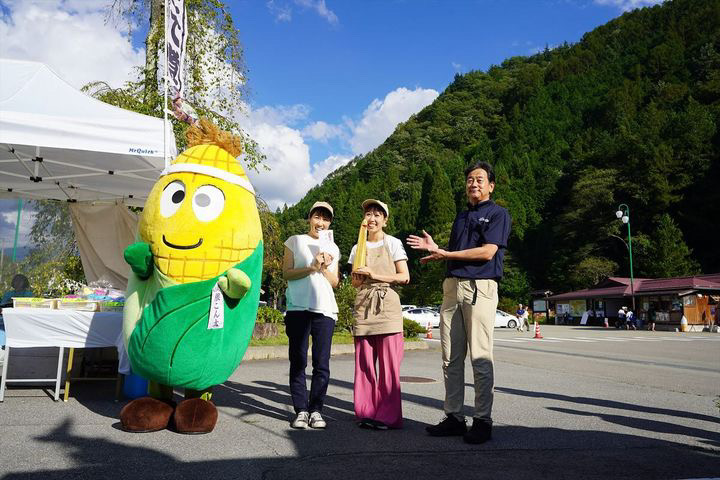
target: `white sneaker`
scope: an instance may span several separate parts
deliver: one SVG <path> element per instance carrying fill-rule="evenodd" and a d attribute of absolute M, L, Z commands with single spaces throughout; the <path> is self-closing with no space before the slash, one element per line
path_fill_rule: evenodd
<path fill-rule="evenodd" d="M 291 428 L 301 429 L 305 429 L 308 427 L 309 417 L 309 413 L 306 411 L 300 411 L 295 418 L 291 424 Z"/>
<path fill-rule="evenodd" d="M 320 412 L 315 411 L 310 414 L 309 425 L 311 428 L 318 429 L 322 429 L 326 428 L 326 422 L 321 416 Z"/>

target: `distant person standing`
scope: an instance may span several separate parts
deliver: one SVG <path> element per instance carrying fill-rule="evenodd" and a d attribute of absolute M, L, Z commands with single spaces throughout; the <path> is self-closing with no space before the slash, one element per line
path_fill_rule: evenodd
<path fill-rule="evenodd" d="M 618 311 L 618 319 L 616 323 L 616 328 L 619 329 L 625 326 L 626 324 L 626 313 L 627 307 L 622 306 Z"/>
<path fill-rule="evenodd" d="M 498 282 L 503 274 L 503 259 L 511 226 L 511 217 L 506 209 L 494 203 L 490 198 L 495 186 L 494 169 L 486 162 L 478 162 L 465 170 L 468 209 L 457 214 L 453 224 L 447 250 L 439 248 L 430 235 L 424 231 L 422 236 L 409 235 L 407 244 L 414 249 L 429 251 L 430 255 L 422 258 L 420 262 L 447 260 L 446 278 L 443 283 L 443 302 L 440 312 L 440 329 L 445 391 L 444 411 L 446 418 L 437 425 L 425 427 L 430 436 L 463 436 L 465 443 L 482 444 L 491 438 L 494 379 L 493 350 L 493 331 L 498 298 Z M 472 426 L 468 431 L 463 413 L 465 386 L 465 359 L 469 348 L 474 379 L 475 400 Z"/>
<path fill-rule="evenodd" d="M 635 315 L 633 311 L 632 310 L 628 310 L 627 312 L 626 310 L 626 329 L 628 330 L 633 329 L 631 330 L 636 330 L 635 321 Z"/>
<path fill-rule="evenodd" d="M 516 311 L 516 315 L 518 322 L 517 331 L 524 332 L 526 327 L 529 331 L 528 312 L 523 306 L 523 304 L 519 304 Z"/>
<path fill-rule="evenodd" d="M 651 306 L 650 307 L 648 311 L 648 330 L 653 331 L 655 331 L 655 327 L 656 319 L 657 315 L 655 307 Z"/>

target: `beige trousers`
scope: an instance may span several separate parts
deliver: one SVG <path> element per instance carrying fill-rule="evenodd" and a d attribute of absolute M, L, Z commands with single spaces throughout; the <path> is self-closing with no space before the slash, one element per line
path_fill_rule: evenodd
<path fill-rule="evenodd" d="M 494 382 L 493 351 L 493 333 L 498 297 L 496 281 L 487 279 L 476 280 L 449 277 L 443 281 L 443 302 L 440 313 L 441 317 L 440 330 L 445 388 L 446 392 L 444 410 L 446 415 L 455 415 L 459 420 L 464 418 L 463 412 L 465 383 L 464 377 L 465 361 L 469 347 L 474 380 L 475 400 L 474 418 L 491 420 Z"/>

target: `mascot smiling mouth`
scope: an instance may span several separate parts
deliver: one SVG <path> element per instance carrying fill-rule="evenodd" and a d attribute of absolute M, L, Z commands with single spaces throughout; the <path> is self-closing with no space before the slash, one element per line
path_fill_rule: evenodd
<path fill-rule="evenodd" d="M 192 245 L 176 245 L 171 243 L 167 241 L 164 235 L 163 235 L 162 239 L 164 244 L 172 248 L 185 250 L 188 249 L 193 249 L 198 247 L 202 244 L 203 240 L 201 237 L 198 241 L 198 242 Z"/>

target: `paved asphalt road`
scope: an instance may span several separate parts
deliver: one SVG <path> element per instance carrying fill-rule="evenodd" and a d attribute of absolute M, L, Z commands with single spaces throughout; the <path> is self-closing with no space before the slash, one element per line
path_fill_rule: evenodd
<path fill-rule="evenodd" d="M 438 341 L 429 341 L 431 350 L 406 352 L 402 373 L 405 428 L 387 432 L 362 430 L 354 424 L 352 410 L 352 355 L 334 357 L 331 364 L 332 376 L 325 411 L 329 424 L 326 432 L 290 430 L 286 360 L 255 361 L 243 363 L 226 384 L 216 388 L 215 400 L 221 413 L 218 426 L 211 435 L 185 436 L 166 431 L 147 434 L 129 434 L 117 429 L 117 417 L 122 404 L 113 402 L 112 383 L 77 384 L 69 403 L 55 403 L 40 389 L 11 389 L 0 407 L 0 479 L 50 478 L 277 479 L 471 479 L 592 478 L 680 479 L 720 477 L 720 412 L 713 402 L 720 393 L 720 334 L 700 333 L 640 332 L 575 327 L 543 327 L 544 340 L 533 340 L 532 334 L 496 329 L 496 386 L 493 441 L 480 446 L 465 445 L 460 438 L 431 438 L 424 434 L 424 426 L 441 420 L 443 391 Z M 466 405 L 472 402 L 472 388 L 468 383 Z M 410 377 L 429 379 L 424 384 Z"/>

